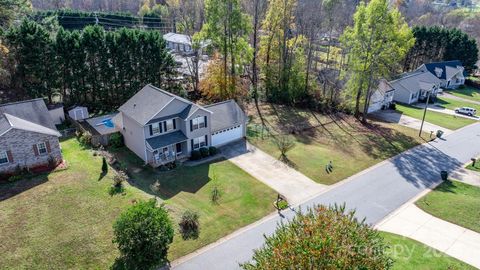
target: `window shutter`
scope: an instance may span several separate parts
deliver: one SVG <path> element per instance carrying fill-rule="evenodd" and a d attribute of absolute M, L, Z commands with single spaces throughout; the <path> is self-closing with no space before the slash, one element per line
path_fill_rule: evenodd
<path fill-rule="evenodd" d="M 190 130 L 192 133 L 193 129 L 193 121 L 191 118 L 190 123 Z"/>
<path fill-rule="evenodd" d="M 35 156 L 38 156 L 39 154 L 38 149 L 36 144 L 34 144 L 33 147 L 34 152 Z"/>
<path fill-rule="evenodd" d="M 164 130 L 167 131 L 167 126 L 166 121 L 163 122 Z"/>
<path fill-rule="evenodd" d="M 13 156 L 10 150 L 8 151 L 7 152 L 7 156 L 8 160 L 10 163 L 14 162 Z"/>
<path fill-rule="evenodd" d="M 159 128 L 160 133 L 163 133 L 163 126 L 161 121 L 159 124 L 158 122 Z"/>
<path fill-rule="evenodd" d="M 173 121 L 173 129 L 176 129 L 176 119 L 171 120 Z"/>
<path fill-rule="evenodd" d="M 207 116 L 204 116 L 204 119 L 205 127 L 207 127 Z"/>
<path fill-rule="evenodd" d="M 195 140 L 191 139 L 191 147 L 193 151 L 194 149 L 194 141 Z"/>
<path fill-rule="evenodd" d="M 149 125 L 149 131 L 151 137 L 153 134 L 152 125 Z"/>
<path fill-rule="evenodd" d="M 208 135 L 205 135 L 205 145 L 208 146 Z"/>
<path fill-rule="evenodd" d="M 49 141 L 46 141 L 45 143 L 47 151 L 47 153 L 50 153 L 51 151 L 51 149 Z"/>

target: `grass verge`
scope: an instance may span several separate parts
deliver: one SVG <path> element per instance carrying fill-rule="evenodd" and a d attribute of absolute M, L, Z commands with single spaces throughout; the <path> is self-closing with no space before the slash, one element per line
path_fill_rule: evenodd
<path fill-rule="evenodd" d="M 426 114 L 425 121 L 430 123 L 436 125 L 452 130 L 455 130 L 460 128 L 471 124 L 476 123 L 476 121 L 462 117 L 459 117 L 442 113 L 432 111 L 428 110 Z M 423 117 L 424 109 L 402 104 L 396 104 L 396 110 L 400 113 L 421 120 Z"/>
<path fill-rule="evenodd" d="M 465 86 L 465 88 L 461 89 L 450 90 L 446 91 L 446 92 L 455 96 L 480 102 L 480 89 L 477 89 L 469 86 Z"/>
<path fill-rule="evenodd" d="M 480 233 L 480 187 L 473 186 L 456 181 L 445 181 L 431 192 L 417 201 L 416 205 L 425 211 L 439 218 Z"/>

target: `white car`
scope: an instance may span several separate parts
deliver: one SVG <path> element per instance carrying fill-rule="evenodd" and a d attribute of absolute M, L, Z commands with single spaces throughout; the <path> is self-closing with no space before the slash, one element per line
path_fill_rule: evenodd
<path fill-rule="evenodd" d="M 464 114 L 470 116 L 474 116 L 476 113 L 476 109 L 475 109 L 468 107 L 463 107 L 455 109 L 455 112 L 460 114 Z"/>

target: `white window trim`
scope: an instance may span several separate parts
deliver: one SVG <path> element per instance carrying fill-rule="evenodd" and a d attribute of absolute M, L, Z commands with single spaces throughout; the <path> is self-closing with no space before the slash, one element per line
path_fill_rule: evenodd
<path fill-rule="evenodd" d="M 5 157 L 7 161 L 5 162 L 0 163 L 0 166 L 9 164 L 10 162 L 7 151 L 4 151 L 0 152 L 0 154 L 6 155 L 5 156 Z"/>
<path fill-rule="evenodd" d="M 206 127 L 205 126 L 205 120 L 204 116 L 199 116 L 193 119 L 192 120 L 192 130 L 195 130 Z"/>
<path fill-rule="evenodd" d="M 48 150 L 46 146 L 46 143 L 44 142 L 40 142 L 42 143 L 38 143 L 37 146 L 37 150 L 39 155 L 46 155 L 48 154 Z M 43 153 L 41 153 L 40 149 L 42 148 L 39 146 L 43 145 L 44 146 L 45 152 Z"/>
<path fill-rule="evenodd" d="M 166 123 L 166 132 L 173 130 L 174 130 L 174 128 L 173 119 L 170 119 L 165 121 Z"/>
<path fill-rule="evenodd" d="M 200 136 L 202 137 L 198 137 L 193 139 L 194 143 L 194 145 L 193 149 L 196 150 L 206 146 L 205 136 Z"/>
<path fill-rule="evenodd" d="M 152 136 L 155 135 L 162 133 L 160 131 L 160 126 L 161 122 L 156 122 L 158 123 L 154 123 L 150 124 L 152 125 Z"/>

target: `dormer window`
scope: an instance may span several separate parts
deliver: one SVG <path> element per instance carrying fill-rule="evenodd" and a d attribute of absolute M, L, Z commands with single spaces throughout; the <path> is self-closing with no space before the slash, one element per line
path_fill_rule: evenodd
<path fill-rule="evenodd" d="M 443 70 L 442 68 L 435 68 L 435 70 L 434 70 L 437 77 L 440 78 L 442 76 Z"/>

